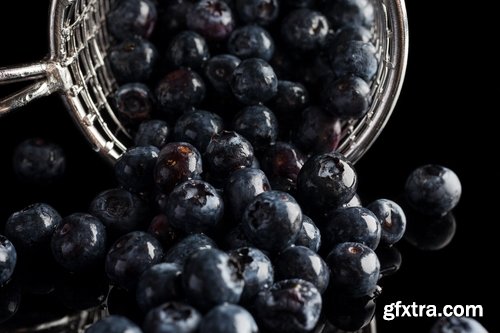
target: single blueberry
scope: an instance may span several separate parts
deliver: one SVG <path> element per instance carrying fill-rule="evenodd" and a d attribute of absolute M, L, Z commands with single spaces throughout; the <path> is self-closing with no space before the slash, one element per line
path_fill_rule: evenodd
<path fill-rule="evenodd" d="M 337 79 L 333 77 L 327 78 L 320 93 L 321 104 L 325 111 L 326 111 L 333 116 L 341 120 L 359 119 L 366 115 L 369 110 L 371 103 L 371 93 L 370 86 L 361 78 L 349 75 Z"/>
<path fill-rule="evenodd" d="M 190 31 L 184 31 L 174 36 L 167 48 L 166 57 L 174 67 L 190 67 L 194 69 L 200 68 L 210 57 L 209 48 L 204 38 L 196 32 Z"/>
<path fill-rule="evenodd" d="M 315 252 L 319 252 L 318 251 L 321 245 L 321 233 L 318 227 L 314 223 L 312 219 L 306 215 L 303 214 L 302 227 L 295 243 L 296 246 L 302 246 L 306 247 Z"/>
<path fill-rule="evenodd" d="M 205 76 L 208 80 L 217 93 L 226 96 L 231 93 L 231 89 L 229 83 L 232 74 L 235 68 L 239 65 L 241 61 L 238 57 L 228 54 L 221 54 L 211 57 L 207 62 L 204 68 L 204 72 Z"/>
<path fill-rule="evenodd" d="M 187 14 L 186 19 L 188 28 L 197 32 L 203 36 L 208 40 L 213 41 L 221 41 L 226 40 L 234 28 L 235 24 L 233 14 L 231 9 L 225 1 L 219 0 L 199 0 Z"/>
<path fill-rule="evenodd" d="M 312 106 L 305 109 L 302 113 L 302 120 L 294 137 L 294 142 L 305 151 L 312 152 L 317 154 L 328 153 L 335 151 L 339 145 L 342 134 L 342 125 L 340 119 L 329 114 L 319 107 Z"/>
<path fill-rule="evenodd" d="M 388 245 L 394 244 L 402 238 L 406 229 L 406 217 L 402 208 L 394 201 L 386 199 L 378 199 L 366 206 L 366 208 L 373 212 L 377 217 L 381 224 L 381 243 Z"/>
<path fill-rule="evenodd" d="M 213 240 L 209 237 L 203 234 L 199 233 L 195 233 L 187 236 L 181 240 L 168 250 L 164 257 L 163 261 L 170 263 L 175 263 L 182 267 L 183 267 L 187 259 L 192 255 L 200 251 L 208 249 L 217 248 L 217 246 Z"/>
<path fill-rule="evenodd" d="M 378 70 L 378 64 L 377 51 L 373 43 L 354 40 L 345 42 L 330 49 L 329 57 L 333 71 L 337 77 L 342 77 L 348 75 L 353 75 L 359 77 L 368 82 L 370 82 L 374 77 Z"/>
<path fill-rule="evenodd" d="M 169 222 L 167 217 L 163 212 L 154 216 L 151 221 L 146 231 L 156 237 L 160 242 L 164 248 L 169 248 L 179 240 L 181 232 L 173 227 Z"/>
<path fill-rule="evenodd" d="M 299 114 L 303 110 L 308 106 L 310 99 L 309 93 L 305 86 L 302 83 L 283 80 L 279 80 L 277 93 L 271 102 L 271 107 L 280 121 L 292 121 L 296 122 Z"/>
<path fill-rule="evenodd" d="M 141 274 L 138 281 L 136 291 L 136 298 L 138 306 L 146 313 L 153 308 L 167 302 L 179 300 L 181 296 L 181 282 L 180 277 L 183 269 L 178 265 L 174 263 L 159 263 L 149 268 Z"/>
<path fill-rule="evenodd" d="M 154 109 L 154 103 L 152 94 L 147 85 L 140 83 L 128 83 L 118 87 L 114 95 L 114 103 L 116 107 L 117 114 L 124 123 L 129 124 L 138 124 L 149 119 Z"/>
<path fill-rule="evenodd" d="M 271 99 L 276 95 L 278 87 L 278 79 L 273 69 L 268 63 L 261 59 L 257 58 L 244 59 L 233 72 L 231 78 L 230 85 L 233 93 L 238 100 L 243 103 L 249 105 L 263 103 Z"/>
<path fill-rule="evenodd" d="M 359 25 L 347 25 L 335 31 L 335 33 L 329 41 L 328 44 L 328 48 L 332 49 L 347 42 L 354 41 L 359 41 L 367 43 L 372 41 L 373 35 L 371 31 L 364 27 Z"/>
<path fill-rule="evenodd" d="M 141 193 L 153 189 L 154 185 L 153 179 L 154 169 L 158 159 L 159 149 L 154 146 L 145 146 L 141 147 L 134 147 L 125 152 L 116 162 L 114 166 L 114 172 L 116 180 L 121 186 L 130 191 L 136 193 Z"/>
<path fill-rule="evenodd" d="M 274 53 L 274 40 L 268 31 L 257 25 L 248 25 L 235 29 L 232 33 L 227 43 L 227 48 L 230 53 L 242 59 L 253 58 L 260 58 L 268 62 L 272 57 Z"/>
<path fill-rule="evenodd" d="M 281 34 L 286 43 L 296 49 L 306 51 L 315 50 L 321 48 L 326 42 L 329 31 L 329 24 L 327 18 L 319 12 L 305 8 L 301 8 L 293 11 L 286 16 L 281 27 Z"/>
<path fill-rule="evenodd" d="M 149 38 L 152 33 L 156 24 L 158 14 L 154 3 L 149 0 L 124 0 L 115 2 L 115 4 L 107 15 L 107 22 L 108 28 L 113 36 L 123 40 L 132 38 L 138 36 L 145 38 Z"/>
<path fill-rule="evenodd" d="M 129 319 L 123 316 L 119 315 L 111 315 L 101 319 L 97 321 L 86 329 L 84 333 L 142 333 L 142 330 L 133 322 Z"/>
<path fill-rule="evenodd" d="M 224 252 L 213 248 L 196 252 L 186 261 L 182 277 L 183 285 L 185 294 L 189 302 L 201 310 L 206 311 L 215 306 L 225 303 L 238 303 L 244 288 L 244 281 L 241 270 L 237 261 Z"/>
<path fill-rule="evenodd" d="M 67 270 L 74 272 L 78 272 L 88 270 L 102 263 L 102 260 L 105 256 L 107 236 L 105 226 L 98 218 L 86 213 L 74 213 L 64 218 L 53 233 L 51 241 L 51 248 L 53 256 L 56 262 Z"/>
<path fill-rule="evenodd" d="M 198 149 L 198 150 L 202 155 L 204 153 L 212 137 L 213 136 L 221 132 L 224 126 L 223 119 L 218 115 L 214 113 L 202 110 L 195 110 L 193 111 L 185 112 L 177 121 L 174 128 L 174 137 L 176 141 L 183 142 L 188 142 Z"/>
<path fill-rule="evenodd" d="M 133 231 L 122 236 L 113 244 L 106 255 L 105 266 L 105 271 L 110 281 L 115 285 L 128 290 L 133 290 L 136 286 L 140 275 L 150 267 L 160 262 L 163 256 L 163 250 L 158 240 L 148 233 L 140 231 Z"/>
<path fill-rule="evenodd" d="M 199 333 L 212 333 L 216 332 L 221 333 L 258 333 L 259 331 L 256 322 L 250 313 L 244 308 L 240 306 L 231 304 L 224 304 L 215 307 L 207 313 L 201 322 Z"/>
<path fill-rule="evenodd" d="M 170 131 L 168 124 L 165 121 L 157 119 L 143 121 L 139 126 L 134 136 L 134 142 L 136 146 L 149 146 L 151 145 L 161 149 L 167 142 L 169 137 Z"/>
<path fill-rule="evenodd" d="M 435 322 L 431 329 L 430 333 L 488 333 L 486 329 L 475 319 L 467 317 L 456 317 L 444 317 Z"/>
<path fill-rule="evenodd" d="M 152 75 L 158 59 L 158 52 L 152 43 L 143 39 L 135 38 L 126 40 L 112 47 L 109 54 L 109 60 L 111 68 L 116 79 L 119 83 L 146 82 Z"/>
<path fill-rule="evenodd" d="M 278 0 L 235 0 L 236 4 L 236 9 L 241 20 L 246 23 L 255 23 L 261 25 L 265 25 L 270 23 L 275 20 L 278 16 L 279 12 L 279 4 L 280 4 Z"/>
<path fill-rule="evenodd" d="M 172 36 L 182 31 L 187 29 L 187 15 L 192 9 L 195 3 L 194 1 L 190 0 L 175 0 L 173 1 L 163 1 L 159 7 L 160 11 L 158 17 L 158 25 L 157 29 L 158 35 L 167 37 Z"/>
<path fill-rule="evenodd" d="M 144 333 L 193 333 L 197 332 L 202 318 L 200 313 L 194 308 L 187 304 L 175 302 L 167 302 L 149 311 L 146 316 L 143 323 Z"/>
<path fill-rule="evenodd" d="M 4 236 L 0 234 L 0 288 L 8 281 L 9 281 L 13 274 L 16 266 L 17 260 L 17 253 L 15 248 L 13 244 Z"/>
<path fill-rule="evenodd" d="M 258 105 L 254 106 L 247 106 L 238 113 L 233 120 L 233 129 L 237 132 L 245 137 L 252 145 L 256 151 L 265 151 L 271 146 L 275 144 L 278 137 L 278 122 L 273 112 L 263 105 Z"/>
<path fill-rule="evenodd" d="M 323 13 L 328 17 L 333 29 L 337 29 L 346 26 L 363 26 L 371 30 L 375 22 L 375 9 L 373 3 L 369 0 L 320 0 L 320 7 Z"/>

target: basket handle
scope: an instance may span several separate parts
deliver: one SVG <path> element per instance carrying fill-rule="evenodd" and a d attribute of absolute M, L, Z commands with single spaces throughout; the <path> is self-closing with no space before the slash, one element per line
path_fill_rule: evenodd
<path fill-rule="evenodd" d="M 26 87 L 6 97 L 0 99 L 0 117 L 17 108 L 21 107 L 38 98 L 47 96 L 60 89 L 61 84 L 57 77 L 57 65 L 50 61 L 41 61 L 35 63 L 3 68 L 0 68 L 0 85 L 25 81 L 35 81 Z"/>

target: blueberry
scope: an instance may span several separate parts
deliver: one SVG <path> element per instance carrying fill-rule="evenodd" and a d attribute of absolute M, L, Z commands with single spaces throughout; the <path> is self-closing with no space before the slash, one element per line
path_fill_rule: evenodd
<path fill-rule="evenodd" d="M 97 321 L 86 329 L 84 333 L 142 333 L 142 331 L 137 325 L 127 318 L 123 316 L 119 315 L 111 315 L 101 319 Z"/>
<path fill-rule="evenodd" d="M 302 110 L 306 108 L 310 100 L 309 93 L 305 86 L 302 83 L 283 80 L 279 80 L 277 93 L 271 102 L 272 109 L 280 120 L 292 121 L 296 121 L 297 116 Z"/>
<path fill-rule="evenodd" d="M 253 247 L 243 247 L 231 251 L 229 254 L 232 258 L 238 262 L 241 268 L 244 281 L 244 288 L 242 293 L 240 303 L 250 303 L 260 291 L 270 288 L 274 281 L 274 268 L 268 256 L 258 249 Z"/>
<path fill-rule="evenodd" d="M 235 220 L 239 221 L 247 205 L 259 194 L 270 190 L 270 184 L 264 172 L 260 169 L 248 168 L 244 168 L 232 172 L 226 182 L 224 190 L 225 199 L 228 204 L 228 208 L 231 212 Z"/>
<path fill-rule="evenodd" d="M 243 229 L 246 235 L 253 244 L 259 248 L 271 252 L 278 252 L 286 248 L 295 242 L 302 226 L 302 215 L 301 208 L 292 196 L 287 193 L 279 191 L 268 191 L 260 194 L 247 206 L 242 217 Z"/>
<path fill-rule="evenodd" d="M 189 69 L 181 68 L 166 74 L 159 82 L 156 87 L 156 96 L 160 109 L 168 115 L 166 116 L 176 117 L 177 114 L 182 111 L 188 110 L 200 104 L 203 100 L 205 96 L 205 85 L 201 77 L 195 72 Z"/>
<path fill-rule="evenodd" d="M 325 220 L 321 229 L 324 241 L 323 246 L 329 251 L 334 246 L 339 243 L 348 242 L 356 242 L 361 243 L 375 250 L 380 242 L 381 234 L 381 225 L 376 215 L 371 211 L 366 208 L 360 207 L 349 207 L 347 208 L 340 208 L 330 212 L 326 215 Z"/>
<path fill-rule="evenodd" d="M 43 203 L 36 203 L 26 207 L 19 211 L 13 213 L 7 220 L 5 224 L 5 236 L 11 240 L 18 250 L 26 251 L 32 254 L 42 251 L 50 242 L 52 235 L 62 219 L 59 213 L 50 205 Z"/>
<path fill-rule="evenodd" d="M 205 76 L 208 80 L 217 93 L 226 96 L 231 93 L 231 89 L 229 83 L 229 81 L 234 70 L 240 63 L 241 61 L 238 57 L 228 54 L 222 54 L 211 57 L 207 62 L 204 69 Z"/>
<path fill-rule="evenodd" d="M 235 29 L 232 33 L 227 43 L 227 48 L 230 53 L 242 59 L 253 58 L 260 58 L 268 62 L 272 57 L 274 53 L 274 40 L 267 30 L 257 25 L 248 25 Z"/>
<path fill-rule="evenodd" d="M 405 186 L 406 199 L 410 205 L 423 214 L 438 216 L 443 216 L 454 208 L 459 202 L 462 190 L 460 181 L 455 172 L 443 166 L 429 164 L 418 168 L 413 171 L 407 179 Z"/>
<path fill-rule="evenodd" d="M 293 11 L 286 16 L 281 27 L 281 33 L 285 42 L 294 48 L 305 51 L 315 50 L 321 48 L 326 42 L 329 31 L 329 24 L 327 18 L 319 12 L 304 8 L 302 9 L 298 9 Z"/>
<path fill-rule="evenodd" d="M 149 268 L 141 274 L 138 281 L 136 291 L 136 298 L 138 306 L 146 313 L 153 308 L 158 306 L 166 302 L 178 300 L 181 296 L 181 285 L 180 278 L 182 269 L 179 265 L 172 263 L 159 263 Z"/>
<path fill-rule="evenodd" d="M 113 244 L 106 255 L 105 266 L 105 271 L 110 281 L 114 284 L 124 289 L 131 290 L 135 288 L 141 274 L 150 267 L 160 262 L 163 256 L 163 250 L 159 241 L 150 234 L 140 231 L 133 231 L 122 236 Z"/>
<path fill-rule="evenodd" d="M 147 85 L 140 83 L 128 83 L 118 87 L 114 95 L 114 103 L 116 107 L 117 115 L 127 124 L 138 124 L 149 119 L 154 109 L 154 103 L 152 94 Z"/>
<path fill-rule="evenodd" d="M 225 131 L 225 130 L 213 136 L 208 145 L 204 156 L 204 160 L 209 170 L 216 178 L 221 179 L 225 178 L 229 174 L 239 169 L 252 166 L 254 158 L 254 151 L 252 145 L 244 137 L 233 131 Z"/>
<path fill-rule="evenodd" d="M 173 142 L 166 145 L 161 149 L 154 172 L 154 180 L 159 189 L 164 193 L 168 194 L 173 190 L 175 186 L 189 179 L 197 179 L 201 177 L 202 169 L 202 159 L 200 154 L 196 148 L 189 143 L 177 142 Z"/>
<path fill-rule="evenodd" d="M 174 36 L 167 48 L 166 57 L 174 67 L 190 67 L 194 69 L 200 68 L 210 57 L 209 48 L 204 38 L 196 32 L 190 31 L 184 31 Z"/>
<path fill-rule="evenodd" d="M 299 279 L 291 279 L 277 282 L 268 290 L 260 292 L 257 298 L 255 307 L 257 320 L 262 323 L 263 327 L 272 332 L 281 333 L 303 333 L 312 331 L 318 322 L 321 313 L 322 305 L 322 300 L 321 295 L 315 286 L 310 282 Z"/>
<path fill-rule="evenodd" d="M 328 153 L 335 151 L 339 145 L 342 134 L 342 128 L 341 121 L 336 117 L 329 114 L 319 107 L 312 106 L 302 111 L 302 120 L 294 138 L 294 142 L 305 151 L 312 152 L 317 154 Z"/>
<path fill-rule="evenodd" d="M 432 327 L 430 333 L 488 333 L 486 329 L 475 319 L 467 317 L 443 317 L 438 320 Z"/>
<path fill-rule="evenodd" d="M 303 214 L 302 225 L 299 235 L 295 243 L 296 246 L 302 246 L 306 247 L 315 252 L 319 252 L 318 251 L 321 245 L 321 234 L 319 228 L 316 226 L 311 218 Z"/>
<path fill-rule="evenodd" d="M 297 184 L 297 178 L 306 158 L 293 144 L 285 142 L 279 141 L 265 152 L 261 160 L 261 167 L 268 176 L 273 189 L 278 190 L 295 193 Z"/>
<path fill-rule="evenodd" d="M 176 244 L 168 250 L 164 257 L 165 262 L 175 263 L 183 267 L 187 259 L 192 255 L 200 251 L 213 248 L 217 248 L 217 246 L 213 240 L 209 237 L 203 234 L 196 233 L 187 236 L 181 240 Z"/>
<path fill-rule="evenodd" d="M 262 25 L 268 24 L 275 20 L 278 16 L 279 12 L 279 0 L 236 0 L 236 9 L 241 20 L 246 23 L 254 23 Z"/>
<path fill-rule="evenodd" d="M 402 238 L 406 228 L 406 217 L 402 208 L 394 201 L 386 199 L 378 199 L 366 206 L 366 208 L 372 211 L 381 223 L 381 243 L 388 245 L 394 244 Z"/>
<path fill-rule="evenodd" d="M 371 31 L 364 27 L 359 25 L 348 25 L 336 30 L 329 43 L 328 48 L 332 49 L 347 42 L 354 41 L 360 41 L 366 43 L 371 42 L 373 35 Z"/>
<path fill-rule="evenodd" d="M 109 60 L 111 68 L 116 79 L 119 83 L 142 82 L 146 82 L 152 75 L 158 59 L 158 53 L 154 45 L 150 42 L 143 39 L 136 38 L 125 40 L 119 44 L 112 47 L 109 54 Z"/>
<path fill-rule="evenodd" d="M 358 77 L 349 75 L 336 79 L 332 77 L 327 79 L 320 93 L 323 109 L 335 117 L 341 120 L 359 119 L 366 115 L 369 110 L 371 102 L 371 93 L 369 85 L 362 79 Z"/>
<path fill-rule="evenodd" d="M 225 303 L 238 303 L 240 299 L 244 286 L 244 280 L 237 262 L 224 252 L 213 248 L 196 252 L 186 261 L 182 277 L 183 285 L 185 294 L 189 302 L 201 310 L 206 311 L 215 306 Z"/>
<path fill-rule="evenodd" d="M 201 322 L 199 333 L 211 333 L 215 332 L 222 333 L 255 333 L 259 332 L 256 322 L 250 313 L 241 306 L 230 304 L 225 304 L 214 307 L 210 312 L 208 312 Z"/>
<path fill-rule="evenodd" d="M 150 310 L 145 317 L 143 326 L 144 330 L 144 333 L 193 333 L 197 332 L 202 318 L 200 313 L 194 308 L 187 304 L 175 302 L 168 302 Z"/>
<path fill-rule="evenodd" d="M 116 4 L 107 15 L 107 22 L 108 28 L 114 37 L 124 40 L 132 38 L 136 36 L 147 38 L 152 34 L 157 20 L 157 11 L 154 3 L 149 0 L 123 0 L 115 3 Z"/>
<path fill-rule="evenodd" d="M 170 224 L 174 227 L 187 233 L 210 231 L 214 229 L 221 221 L 224 213 L 224 204 L 222 199 L 213 186 L 206 182 L 201 180 L 188 180 L 175 187 L 173 191 L 169 195 L 165 212 Z"/>
<path fill-rule="evenodd" d="M 372 80 L 377 72 L 378 68 L 377 51 L 373 43 L 354 40 L 345 42 L 331 49 L 329 55 L 333 71 L 337 77 L 342 77 L 348 75 L 353 75 L 359 77 L 368 82 Z"/>
<path fill-rule="evenodd" d="M 176 141 L 189 143 L 196 147 L 200 153 L 204 153 L 212 137 L 222 131 L 224 125 L 223 120 L 220 116 L 214 113 L 202 110 L 195 110 L 193 111 L 184 113 L 176 122 L 174 130 L 174 136 Z"/>
<path fill-rule="evenodd" d="M 167 143 L 170 132 L 169 126 L 165 121 L 157 119 L 145 121 L 140 124 L 137 131 L 134 136 L 134 142 L 136 146 L 147 146 L 151 145 L 156 147 L 161 148 Z"/>
<path fill-rule="evenodd" d="M 227 3 L 221 0 L 199 0 L 187 15 L 187 24 L 188 28 L 197 32 L 204 36 L 207 40 L 216 41 L 226 40 L 234 28 L 235 24 L 232 11 L 231 10 Z"/>
<path fill-rule="evenodd" d="M 170 248 L 173 244 L 177 242 L 180 236 L 180 232 L 176 229 L 170 224 L 166 215 L 161 213 L 153 217 L 148 227 L 147 232 L 151 234 L 160 241 L 164 248 Z"/>
<path fill-rule="evenodd" d="M 150 211 L 147 203 L 138 196 L 122 188 L 114 188 L 99 193 L 92 201 L 89 208 L 90 213 L 100 219 L 110 233 L 120 235 L 135 230 L 140 229 L 148 220 Z"/>
<path fill-rule="evenodd" d="M 268 63 L 261 59 L 257 58 L 251 58 L 249 59 L 243 60 L 233 72 L 230 82 L 231 89 L 236 98 L 241 102 L 249 105 L 263 103 L 269 100 L 277 94 L 278 82 L 277 77 L 273 69 Z"/>
<path fill-rule="evenodd" d="M 99 219 L 91 215 L 84 213 L 74 213 L 64 218 L 53 233 L 51 241 L 51 248 L 53 256 L 56 262 L 67 270 L 74 272 L 78 272 L 88 270 L 102 263 L 102 259 L 105 257 L 107 235 L 105 227 Z"/>
<path fill-rule="evenodd" d="M 17 145 L 14 152 L 12 164 L 14 172 L 21 181 L 42 185 L 49 185 L 61 179 L 65 172 L 66 166 L 66 158 L 63 149 L 58 144 L 47 141 L 41 138 L 32 138 L 23 141 Z"/>
<path fill-rule="evenodd" d="M 374 291 L 377 285 L 379 279 L 380 269 L 380 264 L 376 254 L 372 249 L 360 243 L 351 242 L 337 244 L 328 255 L 326 261 L 331 270 L 331 282 L 334 289 L 334 293 L 356 297 L 368 295 Z"/>
<path fill-rule="evenodd" d="M 330 210 L 350 201 L 355 194 L 357 186 L 357 175 L 350 162 L 344 156 L 339 153 L 333 152 L 312 157 L 306 162 L 300 171 L 297 181 L 298 194 L 302 205 L 308 209 L 318 213 L 316 210 L 323 212 Z"/>
<path fill-rule="evenodd" d="M 291 246 L 279 254 L 274 261 L 276 274 L 276 280 L 296 279 L 302 279 L 311 282 L 318 290 L 321 293 L 325 292 L 328 286 L 330 277 L 330 271 L 327 265 L 321 257 L 317 253 L 306 247 L 300 246 Z"/>
<path fill-rule="evenodd" d="M 167 1 L 163 1 L 159 7 L 160 11 L 158 17 L 158 26 L 157 31 L 160 36 L 165 36 L 167 37 L 172 36 L 181 31 L 187 29 L 187 15 L 192 9 L 195 3 L 194 1 L 190 0 L 171 0 Z"/>
<path fill-rule="evenodd" d="M 255 150 L 260 151 L 265 151 L 271 146 L 275 144 L 278 136 L 278 122 L 273 112 L 263 105 L 258 105 L 254 106 L 248 106 L 241 110 L 235 117 L 233 121 L 233 129 L 250 141 Z"/>
<path fill-rule="evenodd" d="M 139 193 L 151 190 L 154 186 L 153 178 L 155 166 L 158 158 L 159 150 L 157 147 L 151 146 L 145 146 L 141 147 L 134 147 L 125 152 L 116 162 L 114 166 L 114 172 L 116 180 L 122 187 L 135 193 Z"/>
<path fill-rule="evenodd" d="M 450 244 L 454 237 L 456 232 L 456 221 L 452 211 L 443 216 L 428 216 L 410 211 L 408 218 L 409 222 L 404 236 L 406 241 L 418 249 L 426 251 L 434 251 L 442 249 Z"/>
<path fill-rule="evenodd" d="M 17 253 L 15 248 L 13 244 L 4 236 L 0 234 L 0 287 L 8 281 L 9 281 L 12 276 L 14 272 L 17 261 Z"/>
<path fill-rule="evenodd" d="M 322 4 L 322 10 L 328 18 L 331 24 L 334 29 L 340 28 L 344 26 L 363 26 L 369 29 L 375 24 L 375 9 L 372 2 L 368 0 L 321 0 Z"/>

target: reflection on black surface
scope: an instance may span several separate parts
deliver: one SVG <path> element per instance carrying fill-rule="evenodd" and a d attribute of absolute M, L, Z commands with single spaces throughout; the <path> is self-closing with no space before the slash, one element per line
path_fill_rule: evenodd
<path fill-rule="evenodd" d="M 0 324 L 5 322 L 15 315 L 19 308 L 21 301 L 21 293 L 17 285 L 11 282 L 5 286 L 0 289 Z"/>
<path fill-rule="evenodd" d="M 380 246 L 376 249 L 376 253 L 380 262 L 380 272 L 381 278 L 389 276 L 394 274 L 400 269 L 402 262 L 402 256 L 400 251 L 394 246 Z"/>
<path fill-rule="evenodd" d="M 368 325 L 374 316 L 375 315 L 376 305 L 373 296 L 353 297 L 343 296 L 337 295 L 333 295 L 324 306 L 326 307 L 325 316 L 332 325 L 339 329 L 347 331 L 356 331 Z"/>
<path fill-rule="evenodd" d="M 412 245 L 421 250 L 430 251 L 440 250 L 449 244 L 452 240 L 456 231 L 456 221 L 452 212 L 450 212 L 444 216 L 440 217 L 435 217 L 425 216 L 412 211 L 408 216 L 407 229 L 405 235 L 405 239 Z"/>

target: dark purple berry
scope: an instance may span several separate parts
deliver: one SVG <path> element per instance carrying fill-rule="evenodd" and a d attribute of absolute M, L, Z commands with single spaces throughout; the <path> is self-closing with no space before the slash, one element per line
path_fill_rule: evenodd
<path fill-rule="evenodd" d="M 180 232 L 176 229 L 170 224 L 166 215 L 161 213 L 153 217 L 146 231 L 151 234 L 160 241 L 164 248 L 169 248 L 180 239 Z"/>
<path fill-rule="evenodd" d="M 324 110 L 341 120 L 359 119 L 366 115 L 369 110 L 371 102 L 371 91 L 369 85 L 361 78 L 354 76 L 345 76 L 338 79 L 331 77 L 327 79 L 321 91 L 321 99 Z"/>
<path fill-rule="evenodd" d="M 210 57 L 209 48 L 204 38 L 196 32 L 190 31 L 184 31 L 174 36 L 167 49 L 166 57 L 174 67 L 189 67 L 195 69 L 200 68 Z"/>
<path fill-rule="evenodd" d="M 240 19 L 246 23 L 255 23 L 261 25 L 265 25 L 270 23 L 275 20 L 278 16 L 279 12 L 279 0 L 235 0 L 236 4 L 236 8 Z"/>
<path fill-rule="evenodd" d="M 170 132 L 168 125 L 164 120 L 153 119 L 141 123 L 134 137 L 134 142 L 136 146 L 154 146 L 161 149 L 167 142 Z"/>
<path fill-rule="evenodd" d="M 260 58 L 268 62 L 272 57 L 274 53 L 274 41 L 271 35 L 263 28 L 257 25 L 248 25 L 235 29 L 232 33 L 227 43 L 227 48 L 230 53 L 242 59 L 255 58 Z"/>
<path fill-rule="evenodd" d="M 203 234 L 199 233 L 195 233 L 187 236 L 181 240 L 176 244 L 168 250 L 164 257 L 165 262 L 175 263 L 182 267 L 184 266 L 186 260 L 192 255 L 200 251 L 213 248 L 217 248 L 215 242 L 209 237 Z"/>
<path fill-rule="evenodd" d="M 320 0 L 321 4 L 322 12 L 328 17 L 329 21 L 334 29 L 340 28 L 344 26 L 363 26 L 369 29 L 374 25 L 375 17 L 375 9 L 373 3 L 369 0 Z"/>
<path fill-rule="evenodd" d="M 224 304 L 215 307 L 207 313 L 201 322 L 199 333 L 212 333 L 216 332 L 225 333 L 258 333 L 259 331 L 256 322 L 250 313 L 244 308 L 240 306 L 231 304 Z"/>
<path fill-rule="evenodd" d="M 406 217 L 402 208 L 394 201 L 386 199 L 378 199 L 366 206 L 366 208 L 373 212 L 380 222 L 381 226 L 381 242 L 389 246 L 399 241 L 403 236 L 406 229 Z"/>
<path fill-rule="evenodd" d="M 239 65 L 241 61 L 238 57 L 228 54 L 221 54 L 211 57 L 207 62 L 204 69 L 205 76 L 208 80 L 217 93 L 226 96 L 231 93 L 231 89 L 229 81 L 235 68 Z"/>
<path fill-rule="evenodd" d="M 136 38 L 126 40 L 112 47 L 109 54 L 109 60 L 111 68 L 116 79 L 120 83 L 147 82 L 152 75 L 158 59 L 158 53 L 154 45 L 150 42 L 143 39 Z"/>
<path fill-rule="evenodd" d="M 176 122 L 174 130 L 174 137 L 176 141 L 183 142 L 187 142 L 193 145 L 202 154 L 204 153 L 212 137 L 221 132 L 224 126 L 223 119 L 218 115 L 214 113 L 202 110 L 194 110 L 189 112 L 185 112 Z"/>
<path fill-rule="evenodd" d="M 114 97 L 114 102 L 116 106 L 117 115 L 127 124 L 138 124 L 149 119 L 154 109 L 154 103 L 152 94 L 147 86 L 141 83 L 128 83 L 119 87 L 116 91 Z"/>
<path fill-rule="evenodd" d="M 193 333 L 197 332 L 202 318 L 201 314 L 194 308 L 187 304 L 175 302 L 167 302 L 149 311 L 146 316 L 143 323 L 144 333 Z"/>
<path fill-rule="evenodd" d="M 342 125 L 340 119 L 327 113 L 323 109 L 313 106 L 306 109 L 302 112 L 301 122 L 294 138 L 294 142 L 305 151 L 312 152 L 317 154 L 328 153 L 335 151 L 339 145 L 342 133 Z"/>
<path fill-rule="evenodd" d="M 186 19 L 188 28 L 195 31 L 204 36 L 207 40 L 216 41 L 221 41 L 227 39 L 230 34 L 233 30 L 235 25 L 233 14 L 227 3 L 221 0 L 200 0 L 194 6 L 188 14 Z"/>
<path fill-rule="evenodd" d="M 307 107 L 309 103 L 309 93 L 303 84 L 296 82 L 280 80 L 278 83 L 278 90 L 276 95 L 271 102 L 272 108 L 275 113 L 280 120 L 289 121 L 297 121 L 297 118 L 301 111 Z"/>
<path fill-rule="evenodd" d="M 233 72 L 230 83 L 232 91 L 236 98 L 241 102 L 249 105 L 263 103 L 271 99 L 276 95 L 278 87 L 278 79 L 273 69 L 268 63 L 261 59 L 257 58 L 251 58 L 249 59 L 243 60 Z"/>
<path fill-rule="evenodd" d="M 155 4 L 149 0 L 123 0 L 115 3 L 116 4 L 107 15 L 107 23 L 109 31 L 117 38 L 123 40 L 129 39 L 137 36 L 147 38 L 152 34 L 157 20 L 157 12 Z"/>
<path fill-rule="evenodd" d="M 334 74 L 338 77 L 342 77 L 348 75 L 353 75 L 359 77 L 368 82 L 372 80 L 377 72 L 378 68 L 378 64 L 377 51 L 373 43 L 354 40 L 345 42 L 330 49 L 330 61 Z"/>
<path fill-rule="evenodd" d="M 248 106 L 241 110 L 235 117 L 233 121 L 233 129 L 250 141 L 254 149 L 258 151 L 265 151 L 271 146 L 275 144 L 278 136 L 278 122 L 273 112 L 265 106 L 259 105 L 254 106 Z"/>
<path fill-rule="evenodd" d="M 153 308 L 167 302 L 178 300 L 181 295 L 181 275 L 182 269 L 179 265 L 172 263 L 159 263 L 147 269 L 139 278 L 136 290 L 136 298 L 138 306 L 146 313 Z"/>
<path fill-rule="evenodd" d="M 298 237 L 294 244 L 297 246 L 302 246 L 306 247 L 315 252 L 319 252 L 318 251 L 321 245 L 321 233 L 318 227 L 314 223 L 311 218 L 303 214 L 302 227 Z"/>
<path fill-rule="evenodd" d="M 125 152 L 117 161 L 114 166 L 114 172 L 116 180 L 121 186 L 130 191 L 136 193 L 141 193 L 153 189 L 154 185 L 153 179 L 154 169 L 158 159 L 159 149 L 153 146 L 145 146 L 141 147 L 134 147 Z"/>
<path fill-rule="evenodd" d="M 289 45 L 298 50 L 307 51 L 319 49 L 325 44 L 329 31 L 329 24 L 327 18 L 319 12 L 304 8 L 302 9 L 297 9 L 286 16 L 281 27 L 281 34 L 285 42 Z"/>

